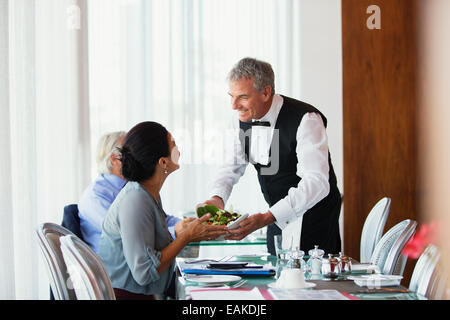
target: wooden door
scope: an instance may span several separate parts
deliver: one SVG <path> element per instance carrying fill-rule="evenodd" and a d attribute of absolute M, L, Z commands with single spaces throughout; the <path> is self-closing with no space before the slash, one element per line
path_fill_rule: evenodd
<path fill-rule="evenodd" d="M 343 77 L 344 192 L 344 251 L 351 256 L 359 257 L 361 233 L 366 216 L 377 201 L 386 196 L 392 199 L 390 214 L 386 224 L 385 231 L 404 219 L 417 219 L 417 198 L 416 111 L 417 107 L 416 86 L 416 22 L 414 1 L 408 0 L 342 0 Z M 402 284 L 408 284 L 415 261 L 408 261 Z M 376 12 L 367 10 L 373 4 L 379 8 L 379 21 L 374 21 Z"/>

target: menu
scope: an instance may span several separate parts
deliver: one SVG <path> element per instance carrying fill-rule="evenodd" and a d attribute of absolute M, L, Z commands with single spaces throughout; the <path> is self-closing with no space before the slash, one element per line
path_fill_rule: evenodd
<path fill-rule="evenodd" d="M 269 292 L 275 300 L 350 300 L 350 298 L 340 292 L 336 290 L 313 290 L 291 289 L 283 289 L 269 288 Z"/>

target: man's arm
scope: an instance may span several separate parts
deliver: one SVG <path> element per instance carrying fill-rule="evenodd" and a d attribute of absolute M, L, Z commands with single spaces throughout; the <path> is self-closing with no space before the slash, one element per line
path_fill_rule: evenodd
<path fill-rule="evenodd" d="M 240 178 L 244 173 L 248 164 L 245 155 L 244 149 L 239 138 L 240 129 L 239 128 L 239 119 L 235 116 L 232 120 L 231 124 L 227 130 L 228 130 L 226 137 L 230 138 L 225 146 L 224 151 L 223 163 L 219 170 L 211 189 L 210 198 L 203 203 L 214 205 L 223 210 L 224 206 L 228 199 L 232 191 L 233 186 L 238 182 Z"/>
<path fill-rule="evenodd" d="M 329 173 L 328 154 L 328 141 L 324 124 L 319 114 L 313 113 L 307 113 L 303 118 L 298 129 L 297 136 L 297 154 L 298 160 L 297 173 L 302 179 L 297 186 L 291 188 L 285 198 L 281 199 L 264 214 L 256 214 L 243 221 L 238 229 L 230 230 L 231 235 L 225 239 L 240 240 L 252 232 L 271 223 L 275 222 L 281 229 L 285 228 L 290 222 L 298 218 L 321 200 L 328 195 L 330 187 L 328 180 Z"/>

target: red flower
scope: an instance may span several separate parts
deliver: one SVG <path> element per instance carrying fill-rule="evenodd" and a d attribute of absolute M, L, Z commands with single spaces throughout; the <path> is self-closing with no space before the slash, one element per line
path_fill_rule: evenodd
<path fill-rule="evenodd" d="M 407 256 L 410 258 L 415 259 L 419 258 L 427 246 L 431 243 L 436 243 L 437 235 L 437 225 L 434 221 L 429 224 L 423 224 L 420 228 L 411 238 L 406 244 L 402 251 L 402 254 Z"/>

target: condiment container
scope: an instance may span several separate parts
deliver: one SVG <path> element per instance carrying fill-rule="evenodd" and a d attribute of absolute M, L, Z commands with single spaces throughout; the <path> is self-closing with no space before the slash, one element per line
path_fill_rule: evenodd
<path fill-rule="evenodd" d="M 338 258 L 332 256 L 332 254 L 328 254 L 328 258 L 323 258 L 322 261 L 322 273 L 325 277 L 330 278 L 337 278 L 339 275 L 341 271 L 340 264 L 340 262 Z"/>
<path fill-rule="evenodd" d="M 351 257 L 345 255 L 341 252 L 340 251 L 339 261 L 340 259 L 341 272 L 344 273 L 351 273 L 352 269 L 352 266 Z"/>
<path fill-rule="evenodd" d="M 317 275 L 321 273 L 322 261 L 323 256 L 325 251 L 318 248 L 320 246 L 316 245 L 315 244 L 315 248 L 308 251 L 309 256 L 310 256 L 307 263 L 308 269 L 309 272 L 314 275 Z"/>
<path fill-rule="evenodd" d="M 303 259 L 304 255 L 304 251 L 298 249 L 300 248 L 296 247 L 296 249 L 291 251 L 290 250 L 289 257 L 288 268 L 295 268 L 302 269 L 303 271 L 303 266 L 304 262 Z"/>

